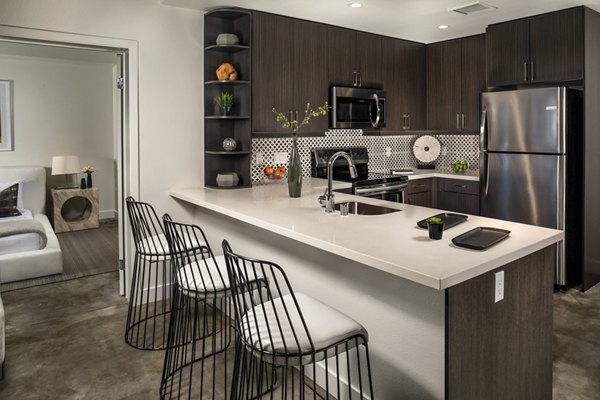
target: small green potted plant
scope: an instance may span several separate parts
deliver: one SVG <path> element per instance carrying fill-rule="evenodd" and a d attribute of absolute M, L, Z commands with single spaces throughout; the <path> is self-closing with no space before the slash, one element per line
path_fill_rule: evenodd
<path fill-rule="evenodd" d="M 426 219 L 430 239 L 438 240 L 442 239 L 444 224 L 441 218 L 437 217 L 431 217 Z"/>
<path fill-rule="evenodd" d="M 221 115 L 226 116 L 230 115 L 231 109 L 234 103 L 234 99 L 232 94 L 228 92 L 221 92 L 214 100 L 216 105 L 220 108 Z"/>

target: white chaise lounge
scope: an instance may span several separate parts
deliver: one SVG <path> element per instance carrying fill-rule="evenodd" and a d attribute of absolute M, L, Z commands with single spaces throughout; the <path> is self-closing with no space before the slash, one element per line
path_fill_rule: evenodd
<path fill-rule="evenodd" d="M 59 243 L 47 216 L 44 214 L 46 194 L 46 176 L 45 169 L 40 166 L 9 166 L 0 168 L 0 183 L 15 180 L 23 180 L 23 202 L 24 208 L 31 211 L 33 218 L 42 224 L 47 237 L 47 243 L 45 247 L 39 250 L 23 251 L 0 255 L 0 283 L 4 283 L 62 273 L 63 269 L 63 259 Z"/>

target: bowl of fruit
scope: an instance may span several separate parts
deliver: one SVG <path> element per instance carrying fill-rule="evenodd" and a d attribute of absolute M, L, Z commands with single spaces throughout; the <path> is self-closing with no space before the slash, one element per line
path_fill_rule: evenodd
<path fill-rule="evenodd" d="M 468 164 L 466 160 L 458 160 L 451 164 L 452 171 L 456 173 L 461 173 L 466 172 L 468 168 Z"/>
<path fill-rule="evenodd" d="M 287 173 L 287 168 L 282 165 L 278 166 L 274 166 L 268 165 L 263 170 L 265 175 L 268 180 L 279 180 L 283 179 L 286 175 Z"/>

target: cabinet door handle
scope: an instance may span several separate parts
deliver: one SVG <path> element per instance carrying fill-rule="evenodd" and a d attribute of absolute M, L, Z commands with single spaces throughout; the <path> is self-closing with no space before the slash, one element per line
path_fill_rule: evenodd
<path fill-rule="evenodd" d="M 456 128 L 459 129 L 460 129 L 460 116 L 458 112 L 456 115 Z"/>
<path fill-rule="evenodd" d="M 418 188 L 425 187 L 427 186 L 424 184 L 420 184 L 418 185 L 414 185 L 414 188 Z"/>
<path fill-rule="evenodd" d="M 466 185 L 454 184 L 453 186 L 457 188 L 462 188 L 464 189 L 468 187 Z"/>
<path fill-rule="evenodd" d="M 523 65 L 524 63 L 524 81 L 527 81 L 528 75 L 528 62 L 524 62 Z"/>
<path fill-rule="evenodd" d="M 530 77 L 531 81 L 534 81 L 535 79 L 535 63 L 536 62 L 532 61 L 530 63 Z"/>
<path fill-rule="evenodd" d="M 464 113 L 461 113 L 461 126 L 463 130 L 465 127 L 465 118 Z"/>
<path fill-rule="evenodd" d="M 410 129 L 410 124 L 411 126 L 410 119 L 410 115 L 411 117 L 410 113 L 407 113 L 406 116 L 407 120 L 406 129 Z"/>

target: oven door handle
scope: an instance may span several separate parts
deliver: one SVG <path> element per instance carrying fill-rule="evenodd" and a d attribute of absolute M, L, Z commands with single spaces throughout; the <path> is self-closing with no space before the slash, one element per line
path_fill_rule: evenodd
<path fill-rule="evenodd" d="M 369 107 L 369 113 L 370 121 L 373 127 L 376 128 L 380 125 L 379 124 L 381 116 L 381 108 L 379 98 L 377 94 L 373 93 L 371 97 L 375 101 L 376 109 L 376 117 L 374 121 L 373 120 L 371 110 Z"/>
<path fill-rule="evenodd" d="M 407 184 L 398 185 L 381 187 L 354 188 L 354 194 L 360 196 L 370 196 L 395 193 L 404 191 L 408 186 Z"/>

